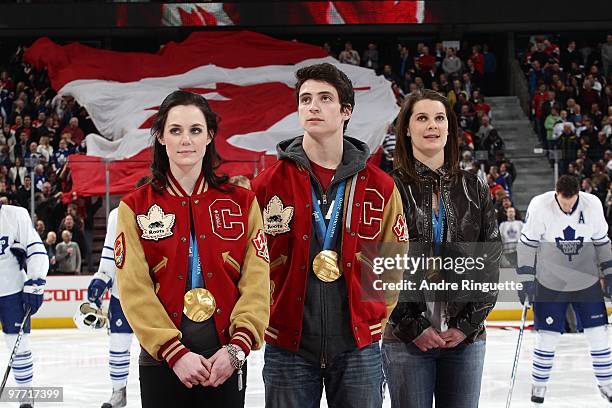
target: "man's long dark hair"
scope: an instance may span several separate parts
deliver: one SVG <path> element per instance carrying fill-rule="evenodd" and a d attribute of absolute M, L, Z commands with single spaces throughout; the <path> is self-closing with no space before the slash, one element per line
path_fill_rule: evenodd
<path fill-rule="evenodd" d="M 444 165 L 446 166 L 449 176 L 453 177 L 459 174 L 459 148 L 457 136 L 458 128 L 456 117 L 447 98 L 437 92 L 429 90 L 421 92 L 415 92 L 408 96 L 405 101 L 398 116 L 396 131 L 397 139 L 397 145 L 394 158 L 394 167 L 399 170 L 400 176 L 406 181 L 416 181 L 418 178 L 415 167 L 415 160 L 411 139 L 407 136 L 408 132 L 410 119 L 413 113 L 414 104 L 422 100 L 432 100 L 441 102 L 444 107 L 448 122 L 448 134 L 446 144 L 444 147 Z"/>
<path fill-rule="evenodd" d="M 163 134 L 164 129 L 169 111 L 176 106 L 187 106 L 192 105 L 197 107 L 203 113 L 209 135 L 213 139 L 208 145 L 202 163 L 202 170 L 209 187 L 225 190 L 222 185 L 227 183 L 228 179 L 227 175 L 217 175 L 214 170 L 219 165 L 219 158 L 215 149 L 214 138 L 218 129 L 218 122 L 216 113 L 212 111 L 206 99 L 200 95 L 185 91 L 179 90 L 173 92 L 166 97 L 162 103 L 158 111 L 154 122 L 151 128 L 151 134 L 154 138 L 153 159 L 151 167 L 152 177 L 151 183 L 156 192 L 160 192 L 167 186 L 168 180 L 168 173 L 170 170 L 169 160 L 165 146 L 160 143 L 159 139 Z"/>

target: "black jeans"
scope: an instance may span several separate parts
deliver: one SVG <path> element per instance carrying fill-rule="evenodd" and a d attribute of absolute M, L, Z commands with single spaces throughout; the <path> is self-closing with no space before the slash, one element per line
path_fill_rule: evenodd
<path fill-rule="evenodd" d="M 244 408 L 246 381 L 246 363 L 243 367 L 243 391 L 238 391 L 237 373 L 236 372 L 223 384 L 217 388 L 196 386 L 190 389 L 183 385 L 172 369 L 165 364 L 157 366 L 139 365 L 139 373 L 142 408 L 186 408 L 190 407 L 207 408 Z"/>

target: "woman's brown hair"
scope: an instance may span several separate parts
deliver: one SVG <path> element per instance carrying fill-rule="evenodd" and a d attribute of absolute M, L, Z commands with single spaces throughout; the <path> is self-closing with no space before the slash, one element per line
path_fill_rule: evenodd
<path fill-rule="evenodd" d="M 405 181 L 413 181 L 418 179 L 415 167 L 415 160 L 411 139 L 408 135 L 410 117 L 412 116 L 414 105 L 421 100 L 432 100 L 441 102 L 444 106 L 448 122 L 448 134 L 446 143 L 444 147 L 444 164 L 447 169 L 448 173 L 451 177 L 459 174 L 459 159 L 458 126 L 456 117 L 447 98 L 437 92 L 429 90 L 425 90 L 421 92 L 414 92 L 407 97 L 398 116 L 396 131 L 397 143 L 394 158 L 394 167 Z"/>

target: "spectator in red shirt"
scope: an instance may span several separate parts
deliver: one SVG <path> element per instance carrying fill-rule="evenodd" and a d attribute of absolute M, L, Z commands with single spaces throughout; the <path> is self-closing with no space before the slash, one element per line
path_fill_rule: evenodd
<path fill-rule="evenodd" d="M 559 54 L 559 46 L 550 42 L 550 40 L 546 39 L 543 42 L 543 43 L 545 47 L 544 51 L 549 55 Z"/>
<path fill-rule="evenodd" d="M 470 60 L 474 63 L 474 66 L 477 71 L 482 75 L 484 75 L 484 71 L 485 61 L 484 55 L 480 52 L 480 46 L 475 44 L 472 48 L 472 53 L 469 59 Z"/>
<path fill-rule="evenodd" d="M 32 126 L 37 129 L 42 127 L 45 123 L 46 119 L 46 114 L 44 111 L 38 113 L 37 119 L 32 122 Z"/>
<path fill-rule="evenodd" d="M 474 104 L 474 109 L 476 112 L 481 111 L 485 114 L 489 116 L 491 115 L 489 114 L 491 110 L 490 106 L 486 103 L 485 102 L 484 98 L 481 94 L 479 90 L 474 90 L 472 96 L 472 101 Z"/>
<path fill-rule="evenodd" d="M 580 104 L 585 110 L 585 114 L 591 113 L 589 112 L 593 104 L 599 103 L 599 96 L 597 92 L 592 88 L 592 84 L 590 80 L 585 80 L 583 85 L 583 89 L 580 96 Z"/>
<path fill-rule="evenodd" d="M 429 54 L 429 49 L 427 46 L 423 46 L 422 49 L 423 54 L 418 58 L 416 64 L 418 69 L 423 73 L 428 73 L 435 70 L 436 62 L 436 58 Z"/>
<path fill-rule="evenodd" d="M 19 135 L 20 134 L 16 133 L 17 129 L 23 126 L 23 120 L 22 116 L 18 115 L 14 117 L 14 124 L 11 125 L 10 130 L 11 135 L 17 138 Z"/>
<path fill-rule="evenodd" d="M 64 134 L 68 133 L 72 136 L 71 140 L 76 146 L 80 146 L 81 142 L 83 141 L 84 137 L 83 131 L 79 127 L 79 123 L 78 118 L 74 117 L 70 119 L 69 124 L 62 132 Z"/>
<path fill-rule="evenodd" d="M 496 182 L 494 177 L 490 174 L 488 174 L 487 177 L 487 181 L 489 188 L 490 192 L 491 200 L 495 200 L 498 191 L 502 191 L 505 196 L 505 191 L 501 185 Z"/>
<path fill-rule="evenodd" d="M 548 98 L 548 93 L 546 89 L 546 84 L 540 84 L 536 93 L 533 97 L 532 102 L 532 113 L 535 119 L 536 131 L 541 141 L 545 140 L 544 139 L 544 130 L 542 126 L 542 119 L 541 121 L 542 113 L 542 105 Z"/>

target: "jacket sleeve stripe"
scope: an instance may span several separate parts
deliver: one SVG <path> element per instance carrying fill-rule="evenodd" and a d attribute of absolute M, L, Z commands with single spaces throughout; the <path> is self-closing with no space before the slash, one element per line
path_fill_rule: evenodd
<path fill-rule="evenodd" d="M 238 328 L 231 339 L 230 343 L 240 346 L 243 350 L 248 355 L 251 349 L 254 342 L 253 335 L 247 330 L 242 328 Z"/>
<path fill-rule="evenodd" d="M 175 361 L 179 359 L 175 357 L 179 355 L 180 352 L 180 355 L 186 354 L 189 350 L 188 350 L 179 342 L 177 346 L 173 347 L 171 351 L 170 352 L 166 354 L 165 360 L 170 364 L 170 362 L 174 360 Z"/>
<path fill-rule="evenodd" d="M 170 353 L 176 349 L 181 345 L 180 341 L 177 339 L 171 339 L 168 343 L 160 348 L 159 355 L 162 359 L 166 359 L 167 358 L 169 353 Z"/>

